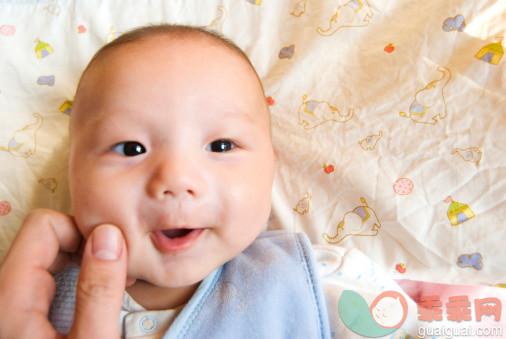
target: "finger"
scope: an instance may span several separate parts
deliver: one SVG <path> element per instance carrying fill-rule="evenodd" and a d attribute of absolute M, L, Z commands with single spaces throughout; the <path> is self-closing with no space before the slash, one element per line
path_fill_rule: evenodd
<path fill-rule="evenodd" d="M 59 251 L 56 258 L 48 269 L 49 273 L 55 274 L 64 270 L 68 270 L 80 265 L 82 260 L 82 255 L 84 251 L 84 248 L 86 241 L 83 237 L 82 239 L 78 250 L 74 252 L 69 252 Z"/>
<path fill-rule="evenodd" d="M 0 337 L 24 337 L 30 337 L 30 333 L 38 333 L 42 336 L 54 332 L 47 319 L 48 311 L 54 295 L 54 280 L 47 269 L 52 263 L 57 255 L 60 248 L 71 251 L 76 249 L 81 238 L 72 217 L 53 211 L 40 209 L 33 212 L 27 217 L 0 268 Z"/>
<path fill-rule="evenodd" d="M 74 315 L 74 323 L 69 338 L 119 338 L 119 328 L 118 323 L 124 294 L 127 271 L 127 260 L 126 245 L 120 230 L 112 225 L 102 225 L 95 228 L 87 242 L 84 252 L 82 264 L 77 286 L 76 299 L 76 307 Z"/>
<path fill-rule="evenodd" d="M 47 270 L 54 262 L 60 250 L 66 252 L 74 252 L 78 249 L 82 238 L 75 223 L 75 220 L 71 216 L 51 210 L 37 209 L 30 213 L 25 220 L 9 251 L 6 260 L 15 264 L 24 263 L 32 267 Z"/>
<path fill-rule="evenodd" d="M 54 336 L 56 332 L 49 322 L 47 318 L 49 307 L 53 299 L 55 287 L 54 280 L 49 272 L 42 270 L 35 270 L 28 268 L 20 267 L 16 270 L 6 271 L 3 266 L 0 270 L 0 338 L 41 338 Z"/>

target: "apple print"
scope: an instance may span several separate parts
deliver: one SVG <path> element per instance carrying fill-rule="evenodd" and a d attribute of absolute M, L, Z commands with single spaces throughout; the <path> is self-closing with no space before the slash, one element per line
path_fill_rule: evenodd
<path fill-rule="evenodd" d="M 271 106 L 274 104 L 274 99 L 270 96 L 266 98 L 268 104 Z"/>
<path fill-rule="evenodd" d="M 334 166 L 332 165 L 327 166 L 327 165 L 322 166 L 324 167 L 324 171 L 328 174 L 329 174 L 334 171 Z"/>
<path fill-rule="evenodd" d="M 405 269 L 404 264 L 400 263 L 402 264 L 397 264 L 395 267 L 395 268 L 399 273 L 404 274 L 406 271 L 406 267 Z"/>
<path fill-rule="evenodd" d="M 392 43 L 389 43 L 384 49 L 385 52 L 390 53 L 394 51 L 394 47 Z"/>

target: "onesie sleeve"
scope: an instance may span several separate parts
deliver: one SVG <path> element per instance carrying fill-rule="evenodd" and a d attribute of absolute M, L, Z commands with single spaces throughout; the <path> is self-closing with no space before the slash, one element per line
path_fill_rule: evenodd
<path fill-rule="evenodd" d="M 409 334 L 412 338 L 417 336 L 417 305 L 398 285 L 398 284 L 370 259 L 358 250 L 332 245 L 320 245 L 313 245 L 317 267 L 327 306 L 332 337 L 341 338 L 357 338 L 357 333 L 346 325 L 342 318 L 340 313 L 346 313 L 351 302 L 346 301 L 344 296 L 357 295 L 365 301 L 363 309 L 359 311 L 362 318 L 367 318 L 370 314 L 369 307 L 381 293 L 388 291 L 396 291 L 405 297 L 407 306 L 407 314 L 409 315 L 398 329 L 383 337 L 390 338 L 406 338 Z M 341 312 L 339 305 L 342 295 L 343 297 Z"/>

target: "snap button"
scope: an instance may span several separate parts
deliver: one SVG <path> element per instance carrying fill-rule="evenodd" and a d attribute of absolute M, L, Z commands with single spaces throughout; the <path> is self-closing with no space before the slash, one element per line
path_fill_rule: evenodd
<path fill-rule="evenodd" d="M 148 315 L 142 317 L 139 322 L 139 328 L 145 333 L 149 333 L 153 332 L 156 328 L 157 324 L 156 318 L 152 316 Z"/>

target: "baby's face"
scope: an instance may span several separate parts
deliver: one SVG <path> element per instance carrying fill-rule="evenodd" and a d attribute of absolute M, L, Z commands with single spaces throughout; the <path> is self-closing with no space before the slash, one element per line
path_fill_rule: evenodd
<path fill-rule="evenodd" d="M 201 40 L 177 39 L 170 42 L 154 39 L 121 47 L 97 62 L 84 81 L 72 113 L 70 171 L 70 188 L 75 218 L 82 233 L 87 238 L 96 226 L 103 223 L 112 223 L 122 230 L 128 249 L 128 275 L 164 287 L 176 287 L 194 284 L 245 249 L 256 237 L 265 225 L 270 212 L 274 159 L 269 130 L 269 119 L 262 90 L 255 75 L 246 62 L 226 48 Z"/>

